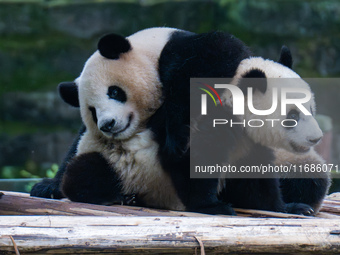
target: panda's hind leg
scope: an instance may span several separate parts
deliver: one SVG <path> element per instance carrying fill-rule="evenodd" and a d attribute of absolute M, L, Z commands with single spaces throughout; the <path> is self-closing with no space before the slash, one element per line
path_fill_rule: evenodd
<path fill-rule="evenodd" d="M 106 205 L 115 204 L 122 204 L 127 198 L 130 202 L 130 197 L 127 197 L 122 194 L 122 189 L 120 179 L 107 161 L 100 153 L 94 152 L 90 153 L 86 153 L 75 157 L 68 164 L 62 181 L 61 188 L 64 195 L 72 201 Z"/>

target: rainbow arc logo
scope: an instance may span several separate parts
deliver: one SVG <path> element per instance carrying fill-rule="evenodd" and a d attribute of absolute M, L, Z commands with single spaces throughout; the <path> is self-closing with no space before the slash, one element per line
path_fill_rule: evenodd
<path fill-rule="evenodd" d="M 204 85 L 212 91 L 217 97 L 221 105 L 223 105 L 221 99 L 219 95 L 215 89 L 209 85 L 204 83 L 201 83 Z M 217 103 L 214 97 L 211 93 L 211 92 L 206 89 L 202 88 L 198 88 L 200 89 L 208 94 L 213 100 L 215 104 L 216 107 L 217 105 Z"/>
<path fill-rule="evenodd" d="M 217 102 L 216 102 L 215 98 L 212 93 L 208 90 L 209 89 L 214 93 L 217 97 L 222 107 L 223 105 L 222 101 L 219 95 L 215 89 L 209 85 L 204 83 L 200 83 L 205 86 L 206 86 L 208 89 L 203 88 L 201 86 L 199 89 L 205 92 L 211 97 L 214 102 L 215 106 L 217 106 Z M 202 94 L 201 97 L 201 113 L 202 115 L 206 115 L 207 113 L 207 96 L 206 94 Z"/>

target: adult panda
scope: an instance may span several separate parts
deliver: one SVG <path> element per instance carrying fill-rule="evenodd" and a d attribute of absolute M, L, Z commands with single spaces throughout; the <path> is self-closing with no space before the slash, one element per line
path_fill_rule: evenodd
<path fill-rule="evenodd" d="M 115 34 L 110 34 L 101 39 L 98 45 L 99 50 L 88 60 L 88 65 L 94 66 L 93 71 L 97 71 L 92 78 L 96 79 L 98 89 L 104 80 L 112 75 L 112 80 L 117 79 L 111 83 L 121 83 L 126 86 L 135 86 L 135 93 L 141 96 L 137 99 L 139 110 L 152 112 L 152 107 L 157 108 L 160 103 L 160 94 L 161 86 L 157 68 L 159 56 L 171 33 L 177 29 L 165 28 L 155 28 L 141 31 L 126 38 Z M 62 193 L 60 187 L 66 167 L 78 151 L 79 143 L 81 139 L 89 127 L 93 127 L 93 123 L 87 119 L 92 117 L 85 114 L 88 110 L 83 107 L 83 111 L 85 125 L 80 130 L 78 136 L 74 141 L 67 155 L 63 161 L 57 174 L 54 179 L 45 179 L 41 182 L 36 184 L 31 191 L 31 195 L 34 196 L 59 199 L 66 196 Z M 63 100 L 72 106 L 79 107 L 80 102 L 78 93 L 82 75 L 74 82 L 68 82 L 59 84 L 59 92 Z M 140 108 L 148 101 L 150 107 L 147 109 Z M 95 118 L 96 112 L 92 110 L 91 112 Z M 124 101 L 124 97 L 116 101 Z M 108 96 L 108 90 L 103 94 Z M 83 70 L 82 74 L 86 73 Z M 91 123 L 87 124 L 88 120 Z"/>
<path fill-rule="evenodd" d="M 188 102 L 190 94 L 189 83 L 190 77 L 234 77 L 241 61 L 250 57 L 250 52 L 244 44 L 232 35 L 221 33 L 196 34 L 175 29 L 161 28 L 144 30 L 126 38 L 112 34 L 104 37 L 99 41 L 98 49 L 87 62 L 79 78 L 73 83 L 60 84 L 60 93 L 64 100 L 71 105 L 80 106 L 82 118 L 86 128 L 74 145 L 55 179 L 42 181 L 32 189 L 31 195 L 46 197 L 61 197 L 60 191 L 73 201 L 108 204 L 124 201 L 125 197 L 135 193 L 139 201 L 146 206 L 178 210 L 184 210 L 215 214 L 234 214 L 232 208 L 218 197 L 220 182 L 216 179 L 190 179 L 189 170 L 189 137 L 190 115 Z M 300 203 L 292 206 L 283 202 L 280 194 L 271 195 L 270 205 L 259 208 L 294 213 L 310 213 L 310 206 Z M 227 153 L 237 147 L 242 129 L 235 129 L 221 133 L 221 137 L 213 135 L 212 139 L 224 140 L 228 147 Z M 249 141 L 248 146 L 262 152 L 263 161 L 273 162 L 272 150 L 265 146 Z M 192 139 L 191 143 L 206 144 L 209 149 L 208 140 Z M 230 109 L 219 108 L 228 116 L 233 119 Z M 221 161 L 228 160 L 228 154 L 219 155 Z M 278 189 L 277 179 L 268 183 Z"/>
<path fill-rule="evenodd" d="M 208 41 L 215 45 L 218 39 L 221 43 L 219 50 L 229 52 L 222 63 L 219 53 L 206 51 L 202 57 L 221 63 L 220 72 L 225 72 L 223 65 L 232 60 L 234 64 L 228 76 L 232 76 L 239 62 L 250 55 L 245 45 L 237 39 L 228 34 L 218 33 L 199 35 L 180 30 L 167 28 L 154 28 L 141 31 L 126 38 L 113 34 L 104 36 L 98 43 L 98 49 L 87 62 L 79 78 L 73 83 L 62 83 L 59 87 L 60 93 L 65 102 L 80 108 L 82 119 L 85 127 L 80 133 L 55 178 L 51 180 L 44 180 L 33 187 L 31 196 L 59 198 L 65 196 L 74 201 L 102 204 L 122 203 L 131 194 L 136 194 L 138 202 L 145 206 L 177 210 L 184 210 L 216 214 L 234 214 L 233 209 L 217 198 L 217 180 L 190 180 L 187 168 L 189 161 L 189 153 L 187 146 L 189 139 L 188 117 L 173 109 L 169 113 L 162 111 L 172 104 L 172 96 L 167 95 L 168 84 L 162 84 L 164 71 L 173 67 L 172 63 L 163 63 L 167 57 L 163 50 L 168 45 L 183 38 L 196 38 L 203 48 Z M 184 88 L 180 91 L 174 87 L 178 96 L 189 96 L 189 88 Z M 171 159 L 180 167 L 175 171 L 166 163 Z M 179 169 L 185 169 L 185 178 L 175 173 Z M 181 106 L 186 114 L 190 110 L 184 101 Z M 174 127 L 168 127 L 169 121 L 181 125 Z M 173 133 L 180 136 L 172 137 Z"/>

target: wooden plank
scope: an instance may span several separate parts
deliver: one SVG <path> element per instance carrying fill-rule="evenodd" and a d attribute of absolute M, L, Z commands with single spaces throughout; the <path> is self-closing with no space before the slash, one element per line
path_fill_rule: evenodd
<path fill-rule="evenodd" d="M 210 217 L 210 215 L 189 212 L 162 210 L 132 206 L 123 206 L 119 205 L 109 206 L 96 205 L 90 204 L 71 202 L 67 200 L 60 200 L 46 199 L 34 197 L 30 197 L 28 193 L 20 193 L 16 192 L 2 191 L 3 195 L 0 201 L 0 215 L 64 215 L 73 216 L 77 215 L 98 216 L 175 216 L 198 217 Z M 241 209 L 235 208 L 235 210 L 239 216 L 248 217 L 266 217 L 289 218 L 309 218 L 301 215 L 288 214 L 257 210 Z M 220 215 L 220 217 L 229 217 L 231 216 Z"/>
<path fill-rule="evenodd" d="M 340 192 L 335 192 L 331 194 L 329 194 L 326 198 L 326 200 L 340 201 Z"/>
<path fill-rule="evenodd" d="M 209 215 L 195 213 L 153 209 L 147 208 L 117 205 L 111 206 L 107 206 L 73 202 L 66 200 L 44 199 L 46 198 L 30 197 L 28 193 L 23 193 L 4 191 L 0 191 L 3 194 L 0 200 L 0 215 L 65 215 L 72 216 L 79 215 L 102 216 L 183 216 L 198 217 L 196 216 L 204 217 Z"/>
<path fill-rule="evenodd" d="M 322 206 L 320 210 L 320 212 L 325 212 L 340 215 L 340 193 L 337 193 L 339 192 L 328 195 L 327 197 L 323 202 Z"/>
<path fill-rule="evenodd" d="M 318 219 L 319 218 L 323 218 L 328 219 L 326 218 L 331 219 L 340 219 L 340 216 L 332 213 L 320 212 L 317 214 Z"/>
<path fill-rule="evenodd" d="M 313 254 L 340 254 L 340 221 L 332 219 L 279 219 L 267 218 L 263 219 L 228 217 L 160 217 L 82 216 L 1 216 L 0 221 L 0 253 L 13 252 L 13 244 L 9 236 L 12 236 L 21 254 L 31 252 L 35 254 L 44 253 L 61 253 L 68 254 L 72 252 L 81 253 L 90 253 L 103 252 L 137 254 L 143 253 L 154 254 L 168 253 L 173 254 L 193 254 L 196 247 L 199 251 L 199 243 L 195 237 L 202 241 L 205 251 L 209 254 L 213 253 L 292 254 L 298 253 Z"/>
<path fill-rule="evenodd" d="M 265 218 L 271 217 L 280 218 L 302 218 L 300 219 L 306 218 L 310 218 L 312 217 L 308 216 L 293 214 L 285 213 L 266 211 L 260 210 L 248 209 L 234 208 L 234 209 L 238 216 L 248 217 Z"/>

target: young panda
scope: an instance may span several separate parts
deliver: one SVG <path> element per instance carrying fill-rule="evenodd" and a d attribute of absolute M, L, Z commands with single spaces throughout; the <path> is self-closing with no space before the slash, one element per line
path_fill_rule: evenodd
<path fill-rule="evenodd" d="M 260 120 L 264 123 L 262 127 L 253 127 L 247 124 L 244 131 L 247 136 L 255 142 L 269 147 L 273 147 L 275 158 L 274 164 L 278 166 L 293 166 L 297 167 L 307 165 L 320 165 L 324 164 L 324 160 L 314 151 L 313 146 L 320 141 L 323 135 L 314 117 L 315 111 L 315 102 L 313 97 L 303 105 L 313 115 L 306 115 L 294 104 L 288 104 L 286 111 L 287 115 L 281 115 L 281 97 L 279 96 L 276 110 L 273 113 L 265 115 L 256 115 L 249 110 L 247 98 L 250 96 L 247 93 L 249 87 L 253 88 L 252 99 L 253 108 L 261 110 L 270 109 L 273 103 L 272 94 L 274 89 L 291 88 L 303 88 L 312 93 L 308 84 L 304 81 L 295 72 L 291 70 L 292 64 L 292 58 L 288 48 L 283 47 L 280 60 L 281 64 L 258 57 L 254 57 L 246 59 L 241 62 L 233 79 L 232 83 L 238 86 L 246 96 L 245 105 L 245 114 L 240 116 L 240 120 L 248 121 L 253 119 Z M 319 210 L 323 199 L 327 193 L 330 185 L 330 179 L 328 171 L 315 174 L 306 179 L 306 173 L 299 173 L 299 168 L 297 173 L 280 173 L 280 189 L 282 196 L 284 202 L 293 204 L 296 203 L 304 203 L 310 205 L 315 213 Z M 235 206 L 245 207 L 238 201 L 245 201 L 238 193 L 238 187 L 242 186 L 246 187 L 248 182 L 254 184 L 255 181 L 247 180 L 227 180 L 224 200 L 231 203 Z M 233 99 L 230 92 L 226 90 L 223 97 L 227 105 L 231 106 Z M 289 98 L 298 98 L 302 96 L 297 93 L 293 94 L 291 93 Z M 252 201 L 256 200 L 255 195 L 250 195 L 248 205 Z M 290 121 L 286 121 L 286 127 L 280 123 L 286 119 Z M 270 121 L 266 121 L 266 119 L 275 120 L 275 124 Z M 288 123 L 292 120 L 296 122 L 291 125 Z M 243 78 L 255 78 L 250 80 Z M 256 81 L 256 78 L 263 78 Z"/>
<path fill-rule="evenodd" d="M 195 77 L 205 78 L 212 77 L 217 78 L 226 77 L 238 79 L 240 72 L 240 65 L 251 59 L 249 51 L 231 44 L 230 39 L 223 34 L 213 33 L 211 34 L 179 36 L 177 40 L 169 41 L 163 50 L 160 59 L 160 77 L 163 87 L 163 96 L 167 99 L 151 118 L 150 122 L 157 142 L 161 145 L 160 153 L 164 168 L 172 169 L 170 173 L 179 194 L 185 195 L 190 194 L 189 189 L 196 191 L 204 189 L 211 194 L 216 194 L 216 180 L 210 180 L 210 187 L 206 187 L 206 180 L 194 179 L 189 178 L 188 170 L 184 169 L 190 164 L 185 165 L 177 159 L 182 151 L 182 158 L 188 160 L 187 138 L 189 134 L 190 116 L 189 110 L 184 104 L 189 101 L 189 94 L 199 90 L 189 89 L 190 78 Z M 275 164 L 274 152 L 266 144 L 262 144 L 249 135 L 240 127 L 226 128 L 213 128 L 207 124 L 210 120 L 202 116 L 197 119 L 199 130 L 198 135 L 193 131 L 190 141 L 190 147 L 204 148 L 199 155 L 194 155 L 197 165 L 211 165 L 217 163 L 206 159 L 213 153 L 212 157 L 219 162 L 254 165 L 269 164 Z M 287 203 L 283 201 L 279 177 L 270 179 L 245 179 L 241 180 L 227 179 L 224 185 L 218 185 L 217 195 L 221 200 L 236 207 L 260 209 L 309 215 L 313 213 L 313 209 L 308 204 L 295 202 Z M 270 60 L 266 68 L 278 74 L 282 71 L 285 71 L 284 67 L 288 52 L 284 48 L 281 53 L 279 64 Z M 228 119 L 239 120 L 230 111 L 231 107 L 212 107 L 212 109 Z M 249 67 L 256 68 L 257 62 L 251 62 Z M 198 112 L 191 112 L 191 116 L 199 116 Z M 187 186 L 182 185 L 183 182 L 191 184 Z M 195 109 L 201 109 L 198 107 L 191 107 Z"/>

